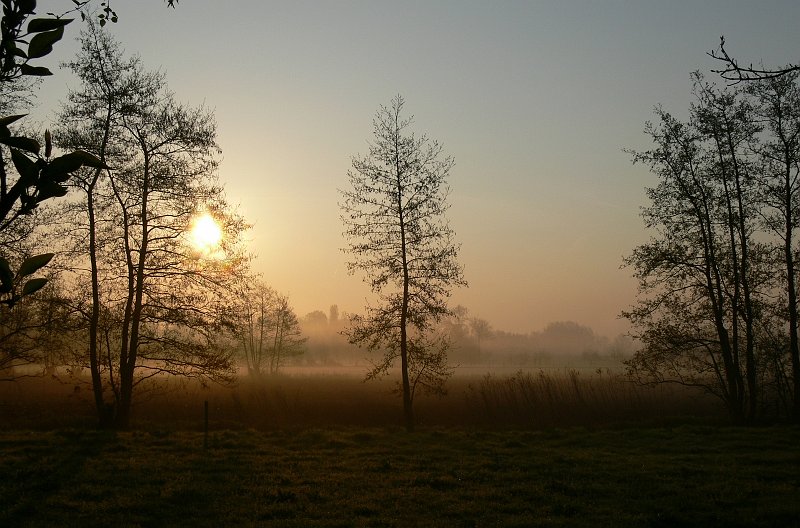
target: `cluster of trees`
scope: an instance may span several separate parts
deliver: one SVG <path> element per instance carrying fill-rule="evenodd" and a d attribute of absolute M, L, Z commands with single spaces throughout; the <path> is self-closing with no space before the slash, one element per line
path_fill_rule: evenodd
<path fill-rule="evenodd" d="M 2 178 L 3 220 L 0 236 L 3 258 L 0 262 L 3 304 L 0 320 L 0 369 L 12 375 L 19 366 L 42 365 L 47 371 L 62 365 L 88 370 L 99 421 L 104 426 L 127 427 L 135 388 L 160 373 L 224 382 L 233 378 L 241 349 L 250 372 L 277 371 L 283 355 L 302 352 L 297 319 L 286 298 L 265 287 L 251 272 L 240 234 L 249 226 L 228 204 L 216 176 L 219 154 L 214 116 L 207 109 L 178 103 L 161 73 L 145 71 L 137 57 L 127 58 L 112 37 L 90 18 L 80 36 L 81 51 L 68 65 L 81 83 L 62 105 L 53 133 L 46 132 L 43 157 L 37 141 L 10 133 L 7 128 L 15 119 L 4 119 Z M 214 251 L 192 246 L 189 230 L 200 214 L 210 217 L 223 235 Z M 40 28 L 57 34 L 47 38 L 50 46 L 68 21 L 58 19 L 37 23 L 35 18 L 28 23 L 28 34 Z M 3 2 L 23 11 L 22 21 L 33 12 L 25 2 Z M 36 57 L 31 48 L 41 44 L 31 38 L 26 59 Z M 9 76 L 2 81 L 9 85 L 21 77 Z M 58 149 L 69 153 L 53 158 L 51 152 Z M 44 270 L 50 277 L 28 277 Z M 45 202 L 51 197 L 64 197 L 55 203 Z M 19 75 L 32 71 L 18 66 Z M 56 253 L 39 254 L 45 248 Z M 6 98 L 4 108 L 14 105 Z"/>
<path fill-rule="evenodd" d="M 643 347 L 629 363 L 630 375 L 647 382 L 673 382 L 702 387 L 721 397 L 735 421 L 751 421 L 775 415 L 800 417 L 800 356 L 798 352 L 798 265 L 800 206 L 800 89 L 797 71 L 790 71 L 761 78 L 743 77 L 746 82 L 720 87 L 706 81 L 699 73 L 693 74 L 695 100 L 685 121 L 658 107 L 655 121 L 645 128 L 654 145 L 651 150 L 633 153 L 634 162 L 646 164 L 657 177 L 657 185 L 647 190 L 650 203 L 642 212 L 646 226 L 654 233 L 650 241 L 636 248 L 626 261 L 640 281 L 639 302 L 624 315 L 632 322 Z"/>
<path fill-rule="evenodd" d="M 127 427 L 135 387 L 162 372 L 224 382 L 234 375 L 238 348 L 250 374 L 275 373 L 287 359 L 303 352 L 306 340 L 288 300 L 253 275 L 239 237 L 248 224 L 230 208 L 215 175 L 220 156 L 213 113 L 177 102 L 161 73 L 145 71 L 137 58 L 127 58 L 102 27 L 118 18 L 107 1 L 93 20 L 82 11 L 92 0 L 72 2 L 87 24 L 78 56 L 67 65 L 82 83 L 63 104 L 54 132 L 43 132 L 43 146 L 13 113 L 30 103 L 34 79 L 52 72 L 32 62 L 49 54 L 71 20 L 64 17 L 35 18 L 35 0 L 0 0 L 3 8 L 0 53 L 0 177 L 0 373 L 35 363 L 51 370 L 62 364 L 88 369 L 99 420 L 105 426 Z M 798 304 L 798 223 L 800 219 L 800 97 L 798 65 L 776 70 L 740 66 L 724 49 L 724 39 L 714 56 L 726 65 L 716 73 L 738 85 L 718 88 L 696 73 L 690 118 L 682 122 L 659 107 L 656 122 L 646 127 L 655 148 L 632 154 L 659 178 L 642 217 L 655 233 L 651 241 L 636 248 L 626 261 L 641 282 L 638 304 L 626 313 L 643 347 L 628 361 L 630 375 L 645 382 L 674 382 L 702 387 L 721 397 L 736 421 L 778 414 L 800 419 L 800 308 Z M 446 356 L 455 343 L 472 341 L 479 354 L 487 342 L 515 342 L 521 337 L 493 331 L 488 322 L 447 305 L 452 288 L 466 285 L 454 236 L 446 217 L 449 173 L 454 164 L 437 142 L 411 132 L 413 119 L 403 116 L 404 100 L 399 95 L 377 112 L 368 155 L 354 157 L 340 204 L 350 273 L 362 273 L 378 300 L 344 324 L 332 306 L 328 326 L 340 328 L 349 343 L 383 355 L 366 377 L 383 377 L 399 361 L 405 426 L 414 429 L 413 399 L 419 389 L 441 393 L 451 372 Z M 588 350 L 599 343 L 589 328 L 557 322 L 526 340 L 550 350 L 567 340 Z M 192 247 L 187 232 L 198 214 L 207 215 L 224 235 L 213 252 Z M 309 328 L 328 319 L 322 312 L 305 318 Z M 623 351 L 630 343 L 618 340 L 613 345 Z"/>
<path fill-rule="evenodd" d="M 612 339 L 596 334 L 591 328 L 572 321 L 560 321 L 548 323 L 542 330 L 528 333 L 517 333 L 493 329 L 487 320 L 477 317 L 453 317 L 444 322 L 454 342 L 454 358 L 459 364 L 498 365 L 516 366 L 575 363 L 589 363 L 600 359 L 617 362 L 632 355 L 634 348 L 633 340 L 621 334 Z M 466 311 L 462 308 L 457 307 L 457 313 Z"/>
<path fill-rule="evenodd" d="M 253 376 L 260 376 L 264 374 L 275 374 L 286 361 L 305 352 L 305 344 L 308 338 L 303 336 L 298 318 L 290 305 L 288 297 L 279 293 L 259 280 L 247 282 L 239 295 L 240 302 L 234 312 L 239 322 L 235 325 L 237 337 L 240 343 L 248 373 Z"/>
<path fill-rule="evenodd" d="M 525 333 L 517 333 L 494 328 L 488 320 L 474 315 L 464 306 L 456 305 L 439 322 L 432 326 L 432 330 L 447 337 L 451 344 L 448 354 L 448 361 L 459 367 L 475 366 L 530 367 L 575 365 L 620 365 L 623 360 L 631 357 L 635 348 L 635 342 L 623 333 L 611 338 L 596 334 L 590 327 L 572 321 L 558 321 L 549 323 L 542 330 Z M 292 365 L 360 367 L 368 362 L 366 351 L 352 345 L 347 338 L 346 332 L 349 322 L 349 314 L 339 314 L 338 307 L 333 304 L 328 315 L 319 309 L 305 315 L 299 322 L 303 336 L 307 336 L 306 351 L 302 356 L 288 358 Z"/>

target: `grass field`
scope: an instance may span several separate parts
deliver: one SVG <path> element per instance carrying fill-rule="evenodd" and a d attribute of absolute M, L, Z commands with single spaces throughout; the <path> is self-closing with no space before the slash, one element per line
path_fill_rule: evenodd
<path fill-rule="evenodd" d="M 50 431 L 0 433 L 0 526 L 150 527 L 155 526 L 524 526 L 705 527 L 798 526 L 800 518 L 800 428 L 743 428 L 683 426 L 675 428 L 574 429 L 525 432 L 429 429 L 410 434 L 395 428 L 343 428 L 270 431 L 226 430 L 212 432 L 206 450 L 202 433 L 152 430 L 117 433 L 70 429 Z"/>
<path fill-rule="evenodd" d="M 566 369 L 560 372 L 529 371 L 506 375 L 456 376 L 448 382 L 448 394 L 444 397 L 418 395 L 415 401 L 416 419 L 421 426 L 502 429 L 537 429 L 557 427 L 617 425 L 623 423 L 666 425 L 690 421 L 724 423 L 725 411 L 713 397 L 689 389 L 664 386 L 653 388 L 633 384 L 618 376 L 606 373 L 595 374 Z M 305 375 L 275 376 L 253 381 L 245 377 L 232 387 L 202 387 L 194 382 L 160 380 L 135 394 L 132 422 L 135 428 L 194 429 L 202 422 L 204 402 L 209 401 L 211 428 L 272 430 L 290 427 L 301 428 L 397 426 L 402 423 L 400 397 L 392 392 L 396 377 L 364 383 L 362 370 L 346 375 Z M 28 378 L 15 383 L 0 384 L 0 429 L 51 429 L 55 427 L 92 427 L 96 420 L 88 380 Z"/>
<path fill-rule="evenodd" d="M 729 428 L 714 399 L 681 389 L 639 387 L 609 374 L 586 375 L 566 370 L 561 375 L 534 372 L 454 379 L 446 398 L 421 398 L 416 404 L 420 426 L 414 434 L 400 429 L 400 404 L 389 383 L 363 383 L 356 377 L 286 376 L 222 387 L 162 383 L 138 394 L 132 430 L 123 432 L 97 431 L 89 393 L 81 382 L 30 379 L 0 386 L 0 527 L 303 526 L 566 526 L 617 527 L 800 526 L 800 427 Z M 204 446 L 203 401 L 210 403 L 210 433 Z"/>

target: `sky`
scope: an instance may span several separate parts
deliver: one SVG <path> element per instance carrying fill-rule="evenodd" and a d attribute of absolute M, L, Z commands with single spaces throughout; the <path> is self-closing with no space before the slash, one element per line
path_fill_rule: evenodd
<path fill-rule="evenodd" d="M 247 238 L 257 258 L 253 266 L 275 290 L 288 294 L 299 316 L 337 304 L 341 312 L 358 313 L 373 296 L 359 276 L 348 276 L 338 205 L 353 155 L 367 153 L 375 112 L 399 93 L 406 99 L 406 111 L 415 118 L 415 130 L 439 141 L 457 163 L 450 175 L 449 220 L 461 245 L 460 258 L 469 287 L 453 291 L 450 304 L 468 307 L 470 315 L 487 319 L 495 329 L 525 333 L 540 330 L 553 321 L 575 321 L 609 337 L 629 330 L 619 313 L 634 303 L 637 289 L 630 269 L 620 269 L 624 255 L 649 238 L 638 214 L 654 178 L 622 149 L 644 150 L 650 146 L 642 131 L 656 104 L 684 118 L 692 99 L 690 72 L 708 72 L 718 64 L 707 55 L 725 34 L 728 51 L 742 61 L 777 65 L 800 62 L 800 2 L 719 0 L 497 1 L 350 1 L 182 0 L 173 11 L 160 0 L 115 0 L 111 4 L 121 20 L 108 26 L 129 55 L 139 55 L 146 69 L 162 69 L 177 100 L 214 109 L 223 159 L 219 173 L 229 199 L 254 226 Z M 75 80 L 62 68 L 43 84 L 33 118 L 46 126 Z M 40 64 L 53 66 L 74 56 L 80 20 L 69 26 L 64 41 Z M 65 11 L 72 3 L 66 0 L 39 1 L 39 13 Z"/>

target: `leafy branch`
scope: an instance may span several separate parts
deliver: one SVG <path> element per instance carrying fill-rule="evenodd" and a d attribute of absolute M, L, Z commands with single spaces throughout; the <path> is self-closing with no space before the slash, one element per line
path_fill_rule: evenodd
<path fill-rule="evenodd" d="M 4 150 L 0 149 L 0 233 L 8 228 L 22 215 L 30 214 L 42 201 L 66 195 L 68 189 L 63 185 L 74 171 L 83 166 L 108 168 L 99 158 L 86 152 L 78 151 L 52 158 L 52 140 L 49 130 L 45 132 L 44 156 L 40 154 L 42 147 L 38 141 L 29 137 L 13 134 L 9 126 L 22 118 L 25 114 L 0 117 L 0 144 L 8 148 L 17 179 L 12 180 Z M 0 26 L 0 82 L 10 83 L 24 76 L 42 77 L 53 75 L 48 68 L 31 64 L 32 60 L 44 57 L 51 53 L 55 44 L 62 39 L 65 27 L 74 20 L 61 16 L 35 17 L 36 0 L 0 0 L 4 14 Z M 53 254 L 31 256 L 25 260 L 18 271 L 14 272 L 5 256 L 0 256 L 0 302 L 11 307 L 23 297 L 41 289 L 47 283 L 45 278 L 25 279 L 51 261 Z M 73 1 L 77 9 L 83 8 L 88 2 Z M 104 2 L 106 16 L 116 16 Z"/>

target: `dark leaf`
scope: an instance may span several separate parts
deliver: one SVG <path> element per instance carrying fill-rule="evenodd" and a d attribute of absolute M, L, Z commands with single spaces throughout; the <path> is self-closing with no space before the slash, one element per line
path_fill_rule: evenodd
<path fill-rule="evenodd" d="M 28 54 L 29 58 L 38 58 L 46 55 L 52 51 L 52 45 L 63 37 L 64 27 L 60 27 L 55 30 L 37 34 L 32 38 L 28 48 Z"/>
<path fill-rule="evenodd" d="M 44 67 L 37 67 L 31 66 L 27 64 L 21 64 L 20 67 L 20 71 L 22 75 L 35 76 L 49 76 L 53 74 L 48 68 Z"/>
<path fill-rule="evenodd" d="M 19 0 L 18 5 L 21 13 L 26 14 L 33 13 L 36 7 L 36 0 Z"/>
<path fill-rule="evenodd" d="M 84 165 L 83 158 L 80 154 L 75 152 L 57 157 L 50 161 L 47 167 L 42 171 L 56 181 L 64 181 L 59 179 L 59 175 L 72 172 Z"/>
<path fill-rule="evenodd" d="M 39 172 L 39 168 L 36 163 L 16 149 L 12 149 L 11 152 L 13 162 L 16 169 L 19 174 L 22 181 L 25 186 L 30 186 L 35 184 L 38 179 Z"/>
<path fill-rule="evenodd" d="M 13 286 L 13 279 L 14 277 L 8 262 L 4 257 L 0 257 L 0 293 L 6 293 L 11 291 Z"/>
<path fill-rule="evenodd" d="M 63 27 L 70 23 L 73 19 L 42 18 L 37 18 L 30 21 L 27 29 L 29 33 L 37 33 L 55 30 Z"/>
<path fill-rule="evenodd" d="M 68 192 L 66 188 L 51 180 L 41 180 L 37 186 L 38 193 L 36 197 L 37 203 L 51 198 L 64 196 Z"/>
<path fill-rule="evenodd" d="M 34 153 L 38 153 L 40 149 L 40 144 L 35 140 L 30 138 L 18 136 L 12 136 L 10 137 L 0 138 L 0 143 Z"/>
<path fill-rule="evenodd" d="M 106 164 L 101 161 L 98 157 L 88 152 L 80 150 L 77 150 L 70 154 L 70 156 L 76 156 L 81 162 L 83 166 L 94 167 L 92 168 L 111 169 Z"/>
<path fill-rule="evenodd" d="M 60 183 L 64 183 L 69 179 L 72 174 L 67 172 L 59 173 L 55 172 L 51 172 L 47 174 L 48 181 Z"/>
<path fill-rule="evenodd" d="M 20 115 L 15 115 L 7 116 L 0 118 L 0 125 L 2 126 L 6 126 L 26 116 L 28 114 L 18 114 Z"/>
<path fill-rule="evenodd" d="M 48 158 L 51 156 L 52 152 L 52 137 L 50 132 L 49 129 L 46 129 L 44 134 L 45 138 L 45 157 Z"/>
<path fill-rule="evenodd" d="M 41 289 L 47 284 L 48 280 L 45 278 L 33 278 L 35 279 L 28 280 L 23 287 L 22 291 L 21 296 L 26 296 L 31 294 Z"/>
<path fill-rule="evenodd" d="M 20 277 L 30 275 L 49 263 L 55 253 L 47 253 L 44 254 L 32 256 L 26 259 L 21 265 L 17 275 Z"/>

